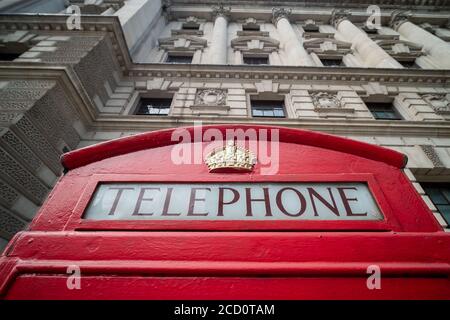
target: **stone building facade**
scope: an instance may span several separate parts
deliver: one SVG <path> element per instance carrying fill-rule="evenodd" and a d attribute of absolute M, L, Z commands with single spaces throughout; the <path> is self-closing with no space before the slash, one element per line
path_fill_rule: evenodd
<path fill-rule="evenodd" d="M 406 173 L 441 225 L 448 230 L 450 219 L 450 189 L 447 184 L 450 176 L 450 0 L 405 0 L 399 5 L 390 0 L 318 1 L 270 0 L 244 1 L 176 0 L 69 0 L 3 0 L 0 7 L 0 249 L 18 231 L 26 228 L 63 171 L 59 158 L 62 153 L 92 144 L 141 132 L 188 125 L 200 120 L 204 124 L 235 123 L 253 123 L 317 130 L 395 149 L 407 155 L 409 159 Z M 374 4 L 380 9 L 379 24 L 372 25 L 367 21 L 373 21 Z"/>

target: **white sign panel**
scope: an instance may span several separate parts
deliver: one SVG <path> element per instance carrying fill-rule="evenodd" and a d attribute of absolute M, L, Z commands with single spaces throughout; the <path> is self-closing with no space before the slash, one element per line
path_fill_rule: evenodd
<path fill-rule="evenodd" d="M 362 183 L 226 183 L 222 184 L 214 183 L 177 184 L 155 183 L 107 183 L 99 185 L 84 215 L 84 219 L 99 220 L 255 220 L 382 220 L 383 217 L 366 184 Z"/>

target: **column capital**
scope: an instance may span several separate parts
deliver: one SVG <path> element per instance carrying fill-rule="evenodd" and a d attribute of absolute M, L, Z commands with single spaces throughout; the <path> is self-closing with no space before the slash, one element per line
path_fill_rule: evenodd
<path fill-rule="evenodd" d="M 405 22 L 409 21 L 410 17 L 412 16 L 411 12 L 407 11 L 395 10 L 391 13 L 391 17 L 389 25 L 392 29 L 397 30 L 400 26 L 402 24 Z"/>
<path fill-rule="evenodd" d="M 337 29 L 338 26 L 340 22 L 341 22 L 344 20 L 349 20 L 347 19 L 351 16 L 351 12 L 349 10 L 341 9 L 334 9 L 332 12 L 330 22 L 331 26 L 332 25 Z"/>
<path fill-rule="evenodd" d="M 288 21 L 293 9 L 287 8 L 272 8 L 272 21 L 275 26 L 276 26 L 278 21 L 283 18 L 286 18 Z"/>
<path fill-rule="evenodd" d="M 213 20 L 220 16 L 221 17 L 228 19 L 230 18 L 231 8 L 232 7 L 224 7 L 224 5 L 222 4 L 220 4 L 217 6 L 212 7 L 212 14 Z"/>

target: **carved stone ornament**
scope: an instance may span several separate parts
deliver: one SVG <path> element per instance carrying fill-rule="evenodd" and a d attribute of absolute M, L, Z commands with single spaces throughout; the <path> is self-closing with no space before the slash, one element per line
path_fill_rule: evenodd
<path fill-rule="evenodd" d="M 434 147 L 435 146 L 429 145 L 419 145 L 422 150 L 424 153 L 430 160 L 435 168 L 445 168 L 445 166 L 442 162 L 439 156 Z"/>
<path fill-rule="evenodd" d="M 289 18 L 292 12 L 292 9 L 288 8 L 273 8 L 272 11 L 272 21 L 275 26 L 276 26 L 278 21 L 283 18 L 285 18 L 289 20 Z"/>
<path fill-rule="evenodd" d="M 397 30 L 400 26 L 402 24 L 405 22 L 407 22 L 412 15 L 409 11 L 406 11 L 396 10 L 392 12 L 390 21 L 389 25 L 392 29 Z"/>
<path fill-rule="evenodd" d="M 227 19 L 230 17 L 231 9 L 231 7 L 224 7 L 224 5 L 223 4 L 219 4 L 219 5 L 212 8 L 212 15 L 213 19 L 216 19 L 218 17 L 223 17 Z"/>
<path fill-rule="evenodd" d="M 312 99 L 313 104 L 316 109 L 338 109 L 342 108 L 342 105 L 336 94 L 328 92 L 314 92 L 310 94 Z"/>
<path fill-rule="evenodd" d="M 447 95 L 443 93 L 441 94 L 432 93 L 430 94 L 422 94 L 421 96 L 433 109 L 437 114 L 450 114 L 450 103 L 448 99 L 447 100 Z"/>
<path fill-rule="evenodd" d="M 301 24 L 305 32 L 314 32 L 319 31 L 319 27 L 316 22 L 317 21 L 310 19 L 308 19 L 304 21 L 305 22 Z"/>
<path fill-rule="evenodd" d="M 334 9 L 331 16 L 330 24 L 336 28 L 338 27 L 339 23 L 343 21 L 343 20 L 347 20 L 351 15 L 350 11 L 342 9 Z"/>
<path fill-rule="evenodd" d="M 198 91 L 196 97 L 195 101 L 195 105 L 199 105 L 216 106 L 224 106 L 226 103 L 226 98 L 227 96 L 226 91 L 219 89 L 203 89 Z"/>

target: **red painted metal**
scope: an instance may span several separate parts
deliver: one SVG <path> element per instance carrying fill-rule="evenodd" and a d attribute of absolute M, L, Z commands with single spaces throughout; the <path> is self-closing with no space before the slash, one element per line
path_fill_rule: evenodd
<path fill-rule="evenodd" d="M 405 163 L 405 156 L 395 151 L 338 137 L 294 129 L 278 128 L 280 135 L 280 161 L 278 175 L 262 175 L 259 163 L 251 173 L 211 174 L 205 164 L 175 165 L 169 160 L 174 143 L 171 139 L 172 130 L 147 133 L 112 141 L 72 152 L 64 156 L 62 161 L 69 172 L 61 178 L 27 231 L 21 232 L 14 237 L 0 259 L 0 297 L 8 299 L 226 299 L 397 299 L 450 299 L 450 234 L 444 232 L 401 169 Z M 98 183 L 106 181 L 155 182 L 286 182 L 355 181 L 367 183 L 384 217 L 383 221 L 147 221 L 101 221 L 83 220 L 82 215 Z M 68 276 L 66 272 L 69 265 L 78 265 L 81 270 L 81 290 L 69 290 L 66 285 Z M 366 271 L 371 264 L 381 267 L 381 290 L 369 290 L 366 285 L 368 275 Z M 220 131 L 239 128 L 272 129 L 262 126 L 215 126 Z M 188 128 L 191 133 L 198 129 Z"/>

